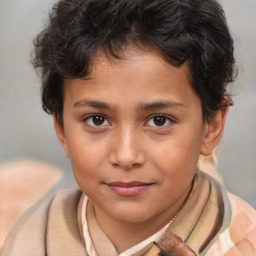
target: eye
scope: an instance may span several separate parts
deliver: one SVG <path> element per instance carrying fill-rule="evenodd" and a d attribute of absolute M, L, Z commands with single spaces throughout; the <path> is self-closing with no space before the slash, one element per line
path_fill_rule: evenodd
<path fill-rule="evenodd" d="M 85 121 L 89 126 L 96 127 L 100 127 L 109 126 L 110 124 L 110 123 L 104 116 L 100 115 L 92 115 L 90 116 L 86 118 L 85 117 Z"/>
<path fill-rule="evenodd" d="M 147 123 L 147 126 L 156 127 L 164 127 L 171 124 L 172 122 L 172 120 L 171 119 L 164 115 L 156 115 L 152 117 L 151 117 Z"/>

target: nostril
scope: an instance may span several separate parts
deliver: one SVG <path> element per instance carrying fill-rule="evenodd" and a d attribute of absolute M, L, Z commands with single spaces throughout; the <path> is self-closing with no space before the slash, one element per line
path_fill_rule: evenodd
<path fill-rule="evenodd" d="M 125 170 L 131 170 L 129 169 L 139 168 L 144 164 L 145 160 L 145 158 L 143 154 L 139 155 L 135 155 L 132 157 L 128 158 L 121 157 L 115 154 L 111 154 L 113 155 L 110 158 L 110 163 L 111 163 L 113 167 L 117 168 L 121 168 Z"/>
<path fill-rule="evenodd" d="M 119 167 L 120 166 L 116 163 L 112 164 L 115 168 Z"/>

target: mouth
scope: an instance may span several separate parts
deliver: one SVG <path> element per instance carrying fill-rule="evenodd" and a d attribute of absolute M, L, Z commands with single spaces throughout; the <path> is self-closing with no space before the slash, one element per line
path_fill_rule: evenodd
<path fill-rule="evenodd" d="M 140 194 L 147 190 L 152 186 L 153 186 L 153 183 L 134 182 L 127 182 L 129 183 L 123 182 L 114 182 L 112 183 L 107 183 L 106 185 L 115 193 L 121 196 L 135 196 Z"/>

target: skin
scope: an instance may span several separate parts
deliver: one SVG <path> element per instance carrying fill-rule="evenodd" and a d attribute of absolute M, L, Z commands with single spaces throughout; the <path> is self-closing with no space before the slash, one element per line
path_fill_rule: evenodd
<path fill-rule="evenodd" d="M 189 70 L 186 64 L 177 68 L 165 62 L 157 52 L 132 49 L 126 53 L 125 60 L 106 58 L 104 54 L 99 54 L 95 60 L 89 79 L 73 79 L 65 80 L 64 93 L 63 128 L 54 116 L 56 133 L 66 154 L 70 158 L 75 178 L 82 191 L 94 202 L 95 213 L 98 224 L 112 242 L 119 253 L 150 236 L 170 221 L 183 204 L 190 191 L 191 185 L 196 169 L 199 154 L 208 155 L 217 144 L 222 134 L 227 109 L 220 109 L 209 122 L 203 122 L 201 103 L 200 99 L 192 89 L 190 80 Z"/>

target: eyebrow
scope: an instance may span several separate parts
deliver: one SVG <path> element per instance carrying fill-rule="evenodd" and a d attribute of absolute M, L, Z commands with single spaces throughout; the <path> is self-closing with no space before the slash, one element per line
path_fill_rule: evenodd
<path fill-rule="evenodd" d="M 87 106 L 99 109 L 109 109 L 109 110 L 113 108 L 109 105 L 103 102 L 97 101 L 81 100 L 78 101 L 73 104 L 73 107 L 80 107 Z"/>
<path fill-rule="evenodd" d="M 138 106 L 138 111 L 142 112 L 145 111 L 156 110 L 168 108 L 174 108 L 185 107 L 185 105 L 181 103 L 169 100 L 167 101 L 163 101 L 148 103 L 143 103 Z M 112 106 L 106 103 L 98 101 L 80 100 L 73 104 L 74 107 L 82 107 L 87 106 L 92 107 L 98 109 L 104 109 L 111 110 L 112 108 Z"/>
<path fill-rule="evenodd" d="M 138 108 L 139 111 L 143 111 L 156 110 L 170 108 L 176 108 L 185 107 L 185 105 L 179 102 L 174 102 L 176 101 L 167 100 L 169 101 L 164 101 L 154 102 L 150 103 L 140 104 Z"/>

